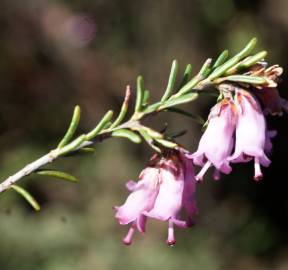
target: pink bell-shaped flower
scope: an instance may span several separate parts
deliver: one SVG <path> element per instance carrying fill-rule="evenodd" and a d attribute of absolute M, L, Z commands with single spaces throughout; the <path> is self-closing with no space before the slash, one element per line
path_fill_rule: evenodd
<path fill-rule="evenodd" d="M 127 235 L 123 240 L 126 245 L 130 244 L 132 239 L 133 234 L 136 227 L 141 232 L 145 232 L 145 226 L 146 218 L 141 214 L 145 211 L 148 211 L 152 209 L 159 191 L 159 169 L 156 167 L 148 167 L 142 171 L 139 177 L 140 179 L 137 183 L 131 180 L 126 183 L 126 187 L 131 192 L 126 201 L 122 206 L 113 208 L 117 211 L 115 216 L 121 225 L 132 223 L 131 227 Z"/>
<path fill-rule="evenodd" d="M 196 165 L 202 166 L 201 170 L 196 177 L 196 180 L 200 181 L 203 180 L 203 176 L 212 164 L 215 168 L 214 179 L 218 180 L 220 176 L 220 172 L 227 174 L 231 173 L 231 168 L 226 158 L 230 156 L 233 147 L 234 141 L 233 135 L 235 130 L 236 122 L 237 115 L 236 114 L 234 102 L 231 98 L 227 97 L 220 102 L 215 105 L 211 110 L 208 120 L 208 125 L 199 143 L 198 150 L 194 154 L 190 155 Z"/>
<path fill-rule="evenodd" d="M 259 181 L 263 177 L 260 166 L 261 165 L 266 167 L 270 165 L 270 161 L 265 154 L 265 150 L 268 151 L 271 149 L 271 144 L 269 136 L 266 130 L 266 121 L 260 106 L 257 100 L 247 91 L 238 89 L 236 90 L 235 101 L 237 106 L 238 116 L 236 128 L 236 135 L 235 152 L 228 160 L 235 163 L 240 162 L 247 162 L 254 159 L 254 180 Z"/>
<path fill-rule="evenodd" d="M 196 182 L 194 176 L 193 165 L 191 160 L 187 158 L 183 151 L 177 150 L 167 154 L 163 157 L 156 161 L 154 165 L 147 168 L 140 174 L 140 181 L 136 183 L 132 181 L 128 181 L 126 186 L 131 192 L 126 201 L 121 207 L 115 207 L 116 213 L 116 217 L 120 224 L 132 224 L 126 236 L 122 241 L 126 244 L 131 244 L 133 235 L 137 228 L 140 232 L 145 232 L 145 224 L 148 216 L 149 217 L 168 222 L 168 232 L 167 245 L 174 245 L 176 241 L 174 235 L 174 225 L 184 228 L 191 226 L 193 224 L 192 217 L 196 211 L 195 193 L 196 189 L 195 186 Z M 188 218 L 187 221 L 178 219 L 182 207 L 186 210 Z"/>

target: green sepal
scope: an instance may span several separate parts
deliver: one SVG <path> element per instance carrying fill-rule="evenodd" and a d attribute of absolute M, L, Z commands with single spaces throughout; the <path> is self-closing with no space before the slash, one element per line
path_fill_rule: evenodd
<path fill-rule="evenodd" d="M 14 184 L 9 187 L 11 188 L 17 192 L 19 194 L 32 206 L 35 211 L 40 211 L 41 208 L 39 204 L 33 196 L 27 191 L 23 188 L 19 186 Z"/>
<path fill-rule="evenodd" d="M 113 131 L 111 135 L 113 136 L 111 137 L 119 137 L 126 138 L 133 142 L 133 143 L 137 143 L 138 144 L 142 142 L 141 137 L 134 132 L 126 129 L 118 129 L 120 130 Z"/>

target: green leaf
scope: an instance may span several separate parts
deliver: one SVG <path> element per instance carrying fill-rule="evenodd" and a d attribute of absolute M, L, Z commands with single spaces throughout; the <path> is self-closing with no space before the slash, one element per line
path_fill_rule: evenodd
<path fill-rule="evenodd" d="M 167 148 L 171 148 L 173 149 L 178 146 L 176 143 L 163 139 L 156 139 L 157 142 L 163 146 Z"/>
<path fill-rule="evenodd" d="M 128 109 L 128 105 L 131 93 L 129 84 L 126 88 L 126 91 L 123 103 L 121 107 L 120 113 L 119 114 L 115 121 L 112 123 L 110 127 L 111 129 L 118 126 L 122 121 L 125 117 Z"/>
<path fill-rule="evenodd" d="M 59 156 L 64 155 L 75 150 L 77 150 L 77 148 L 86 140 L 86 136 L 87 135 L 83 134 L 81 135 L 73 141 L 67 145 L 60 149 L 59 154 Z"/>
<path fill-rule="evenodd" d="M 238 82 L 253 84 L 262 84 L 266 83 L 266 82 L 265 78 L 260 77 L 256 76 L 236 75 L 232 75 L 224 78 L 222 78 L 229 81 Z"/>
<path fill-rule="evenodd" d="M 161 153 L 161 149 L 152 143 L 154 142 L 153 138 L 151 138 L 151 136 L 145 131 L 147 130 L 141 129 L 140 128 L 139 132 L 143 138 L 152 149 L 159 153 Z"/>
<path fill-rule="evenodd" d="M 162 139 L 163 137 L 164 136 L 160 133 L 150 128 L 146 127 L 143 126 L 142 129 L 146 131 L 144 132 L 148 132 L 147 133 L 151 138 L 156 139 L 156 138 L 158 139 Z"/>
<path fill-rule="evenodd" d="M 70 125 L 65 135 L 61 141 L 58 145 L 58 148 L 62 148 L 64 146 L 70 141 L 74 134 L 78 126 L 80 120 L 81 112 L 80 106 L 76 105 L 78 106 L 75 106 L 71 122 L 70 121 Z"/>
<path fill-rule="evenodd" d="M 255 39 L 254 37 L 245 47 L 243 50 L 230 59 L 225 63 L 217 68 L 211 73 L 207 79 L 211 81 L 219 77 L 225 73 L 228 70 L 235 65 L 241 60 L 245 57 L 249 55 L 256 45 L 257 41 L 256 37 Z"/>
<path fill-rule="evenodd" d="M 163 96 L 162 95 L 161 102 L 162 102 L 168 99 L 172 92 L 174 88 L 175 83 L 178 69 L 178 65 L 177 60 L 173 60 L 169 77 L 167 86 Z"/>
<path fill-rule="evenodd" d="M 162 106 L 160 105 L 164 103 L 161 102 L 157 102 L 147 107 L 143 112 L 144 114 L 148 114 L 156 111 L 159 106 Z"/>
<path fill-rule="evenodd" d="M 141 143 L 141 137 L 135 133 L 129 130 L 125 129 L 118 129 L 120 130 L 113 131 L 112 134 L 113 137 L 119 137 L 126 138 L 133 142 L 138 144 Z"/>
<path fill-rule="evenodd" d="M 229 55 L 229 54 L 228 50 L 224 50 L 219 56 L 215 62 L 212 68 L 214 69 L 218 67 L 224 63 L 227 59 Z"/>
<path fill-rule="evenodd" d="M 95 128 L 86 135 L 86 140 L 91 140 L 93 138 L 103 130 L 110 121 L 113 115 L 113 111 L 111 110 L 109 110 L 104 116 Z"/>
<path fill-rule="evenodd" d="M 245 58 L 243 61 L 238 63 L 225 72 L 225 75 L 228 75 L 233 74 L 239 72 L 240 72 L 245 69 L 246 69 L 256 63 L 260 60 L 264 58 L 267 54 L 267 52 L 266 51 L 262 51 L 253 56 Z"/>
<path fill-rule="evenodd" d="M 184 94 L 190 91 L 195 87 L 200 80 L 201 79 L 197 76 L 194 77 L 186 84 L 174 95 L 170 98 L 170 100 L 176 98 L 174 97 L 179 97 Z"/>
<path fill-rule="evenodd" d="M 263 59 L 267 56 L 268 52 L 266 51 L 262 51 L 258 53 L 253 56 L 250 57 L 245 60 L 241 63 L 239 67 L 242 68 L 247 68 L 255 64 L 259 61 Z"/>
<path fill-rule="evenodd" d="M 189 64 L 185 67 L 187 68 L 185 69 L 183 77 L 181 82 L 179 88 L 180 89 L 188 82 L 191 76 L 192 72 L 192 66 L 193 65 Z"/>
<path fill-rule="evenodd" d="M 198 93 L 190 93 L 188 94 L 182 95 L 182 96 L 171 99 L 167 101 L 162 105 L 158 108 L 158 111 L 171 107 L 173 107 L 182 104 L 190 102 L 194 100 L 198 97 Z"/>
<path fill-rule="evenodd" d="M 148 104 L 149 99 L 150 95 L 150 94 L 149 90 L 145 90 L 143 94 L 142 107 L 146 107 Z"/>
<path fill-rule="evenodd" d="M 257 38 L 255 37 L 251 39 L 241 52 L 239 52 L 236 56 L 236 57 L 241 58 L 243 58 L 247 56 L 253 51 L 256 46 L 257 42 Z"/>
<path fill-rule="evenodd" d="M 142 108 L 142 104 L 144 89 L 144 81 L 142 76 L 138 76 L 137 79 L 137 86 L 136 99 L 135 108 L 135 112 L 140 112 Z"/>
<path fill-rule="evenodd" d="M 200 79 L 201 80 L 205 79 L 211 70 L 210 67 L 212 62 L 212 58 L 208 58 L 204 63 L 200 70 L 198 75 L 197 75 Z"/>
<path fill-rule="evenodd" d="M 171 100 L 172 98 L 179 97 L 184 94 L 185 94 L 195 87 L 201 80 L 205 79 L 210 72 L 211 71 L 210 67 L 212 60 L 211 58 L 208 58 L 204 63 L 200 70 L 198 74 L 194 77 L 186 84 L 174 95 L 169 99 Z"/>
<path fill-rule="evenodd" d="M 74 176 L 64 172 L 60 171 L 48 170 L 41 169 L 36 171 L 37 174 L 40 175 L 46 176 L 53 177 L 65 180 L 72 182 L 78 182 L 78 179 Z"/>
<path fill-rule="evenodd" d="M 167 111 L 170 112 L 176 113 L 190 117 L 191 119 L 200 124 L 203 125 L 205 121 L 204 120 L 203 118 L 199 116 L 186 111 L 181 109 L 172 107 L 173 108 L 168 108 Z"/>
<path fill-rule="evenodd" d="M 84 148 L 80 148 L 75 151 L 67 153 L 68 154 L 62 155 L 60 156 L 65 157 L 81 156 L 89 154 L 94 154 L 96 151 L 96 149 L 91 147 L 82 147 Z"/>
<path fill-rule="evenodd" d="M 17 185 L 11 185 L 10 189 L 11 187 L 14 190 L 24 198 L 34 209 L 34 210 L 39 211 L 40 211 L 40 205 L 38 203 L 30 193 L 23 188 Z"/>

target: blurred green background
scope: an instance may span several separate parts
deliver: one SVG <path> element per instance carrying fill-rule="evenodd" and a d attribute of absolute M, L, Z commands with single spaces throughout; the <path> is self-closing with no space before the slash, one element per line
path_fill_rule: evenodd
<path fill-rule="evenodd" d="M 174 58 L 178 59 L 183 72 L 186 63 L 192 63 L 195 73 L 207 57 L 216 57 L 221 50 L 227 48 L 236 53 L 253 35 L 259 38 L 258 48 L 269 50 L 268 61 L 287 67 L 288 25 L 288 2 L 284 0 L 234 0 L 142 0 L 86 0 L 38 1 L 2 0 L 0 12 L 0 114 L 1 180 L 54 147 L 65 131 L 75 104 L 79 104 L 83 111 L 80 130 L 85 131 L 91 129 L 108 109 L 118 110 L 125 88 L 128 83 L 134 88 L 136 75 L 143 74 L 148 89 L 153 93 L 153 101 L 158 99 L 166 85 L 171 62 Z M 197 224 L 193 229 L 176 231 L 177 245 L 171 248 L 165 245 L 166 233 L 166 223 L 149 220 L 146 236 L 137 235 L 131 248 L 120 244 L 127 228 L 116 223 L 112 206 L 122 204 L 128 195 L 123 185 L 127 179 L 137 179 L 138 174 L 152 153 L 146 145 L 134 145 L 122 139 L 110 140 L 98 145 L 96 155 L 58 160 L 51 167 L 73 173 L 82 180 L 78 185 L 38 176 L 30 176 L 21 183 L 41 202 L 42 212 L 34 213 L 24 200 L 12 191 L 0 195 L 0 270 L 59 270 L 164 269 L 233 270 L 284 270 L 288 269 L 288 246 L 287 241 L 288 211 L 286 163 L 287 151 L 287 116 L 280 118 L 273 118 L 269 124 L 280 132 L 274 142 L 273 164 L 266 170 L 263 183 L 252 182 L 253 164 L 236 165 L 232 174 L 215 183 L 209 176 L 202 185 L 198 186 L 198 208 Z M 195 150 L 201 134 L 200 126 L 183 117 L 165 114 L 153 119 L 151 125 L 160 130 L 159 122 L 167 122 L 171 131 L 187 128 L 190 132 L 179 140 L 191 151 Z M 201 97 L 194 104 L 186 105 L 186 109 L 206 117 L 215 100 L 210 97 Z M 281 95 L 287 98 L 287 79 L 280 86 Z"/>

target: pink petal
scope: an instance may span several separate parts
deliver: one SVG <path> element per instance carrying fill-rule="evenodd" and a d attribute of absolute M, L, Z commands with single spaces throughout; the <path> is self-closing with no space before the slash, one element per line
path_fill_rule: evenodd
<path fill-rule="evenodd" d="M 118 207 L 115 217 L 117 218 L 120 224 L 127 224 L 137 219 L 143 211 L 149 210 L 153 207 L 159 188 L 159 173 L 157 168 L 148 167 L 144 171 L 146 172 L 142 174 L 142 179 L 135 186 L 133 185 L 134 189 L 128 197 L 126 201 L 122 206 Z"/>
<path fill-rule="evenodd" d="M 161 220 L 167 220 L 171 217 L 175 217 L 181 209 L 182 203 L 182 195 L 184 187 L 184 177 L 182 169 L 178 172 L 177 176 L 173 170 L 174 169 L 170 169 L 160 168 L 160 180 L 161 182 L 158 196 L 157 197 L 153 209 L 150 211 L 145 212 L 145 215 Z"/>

